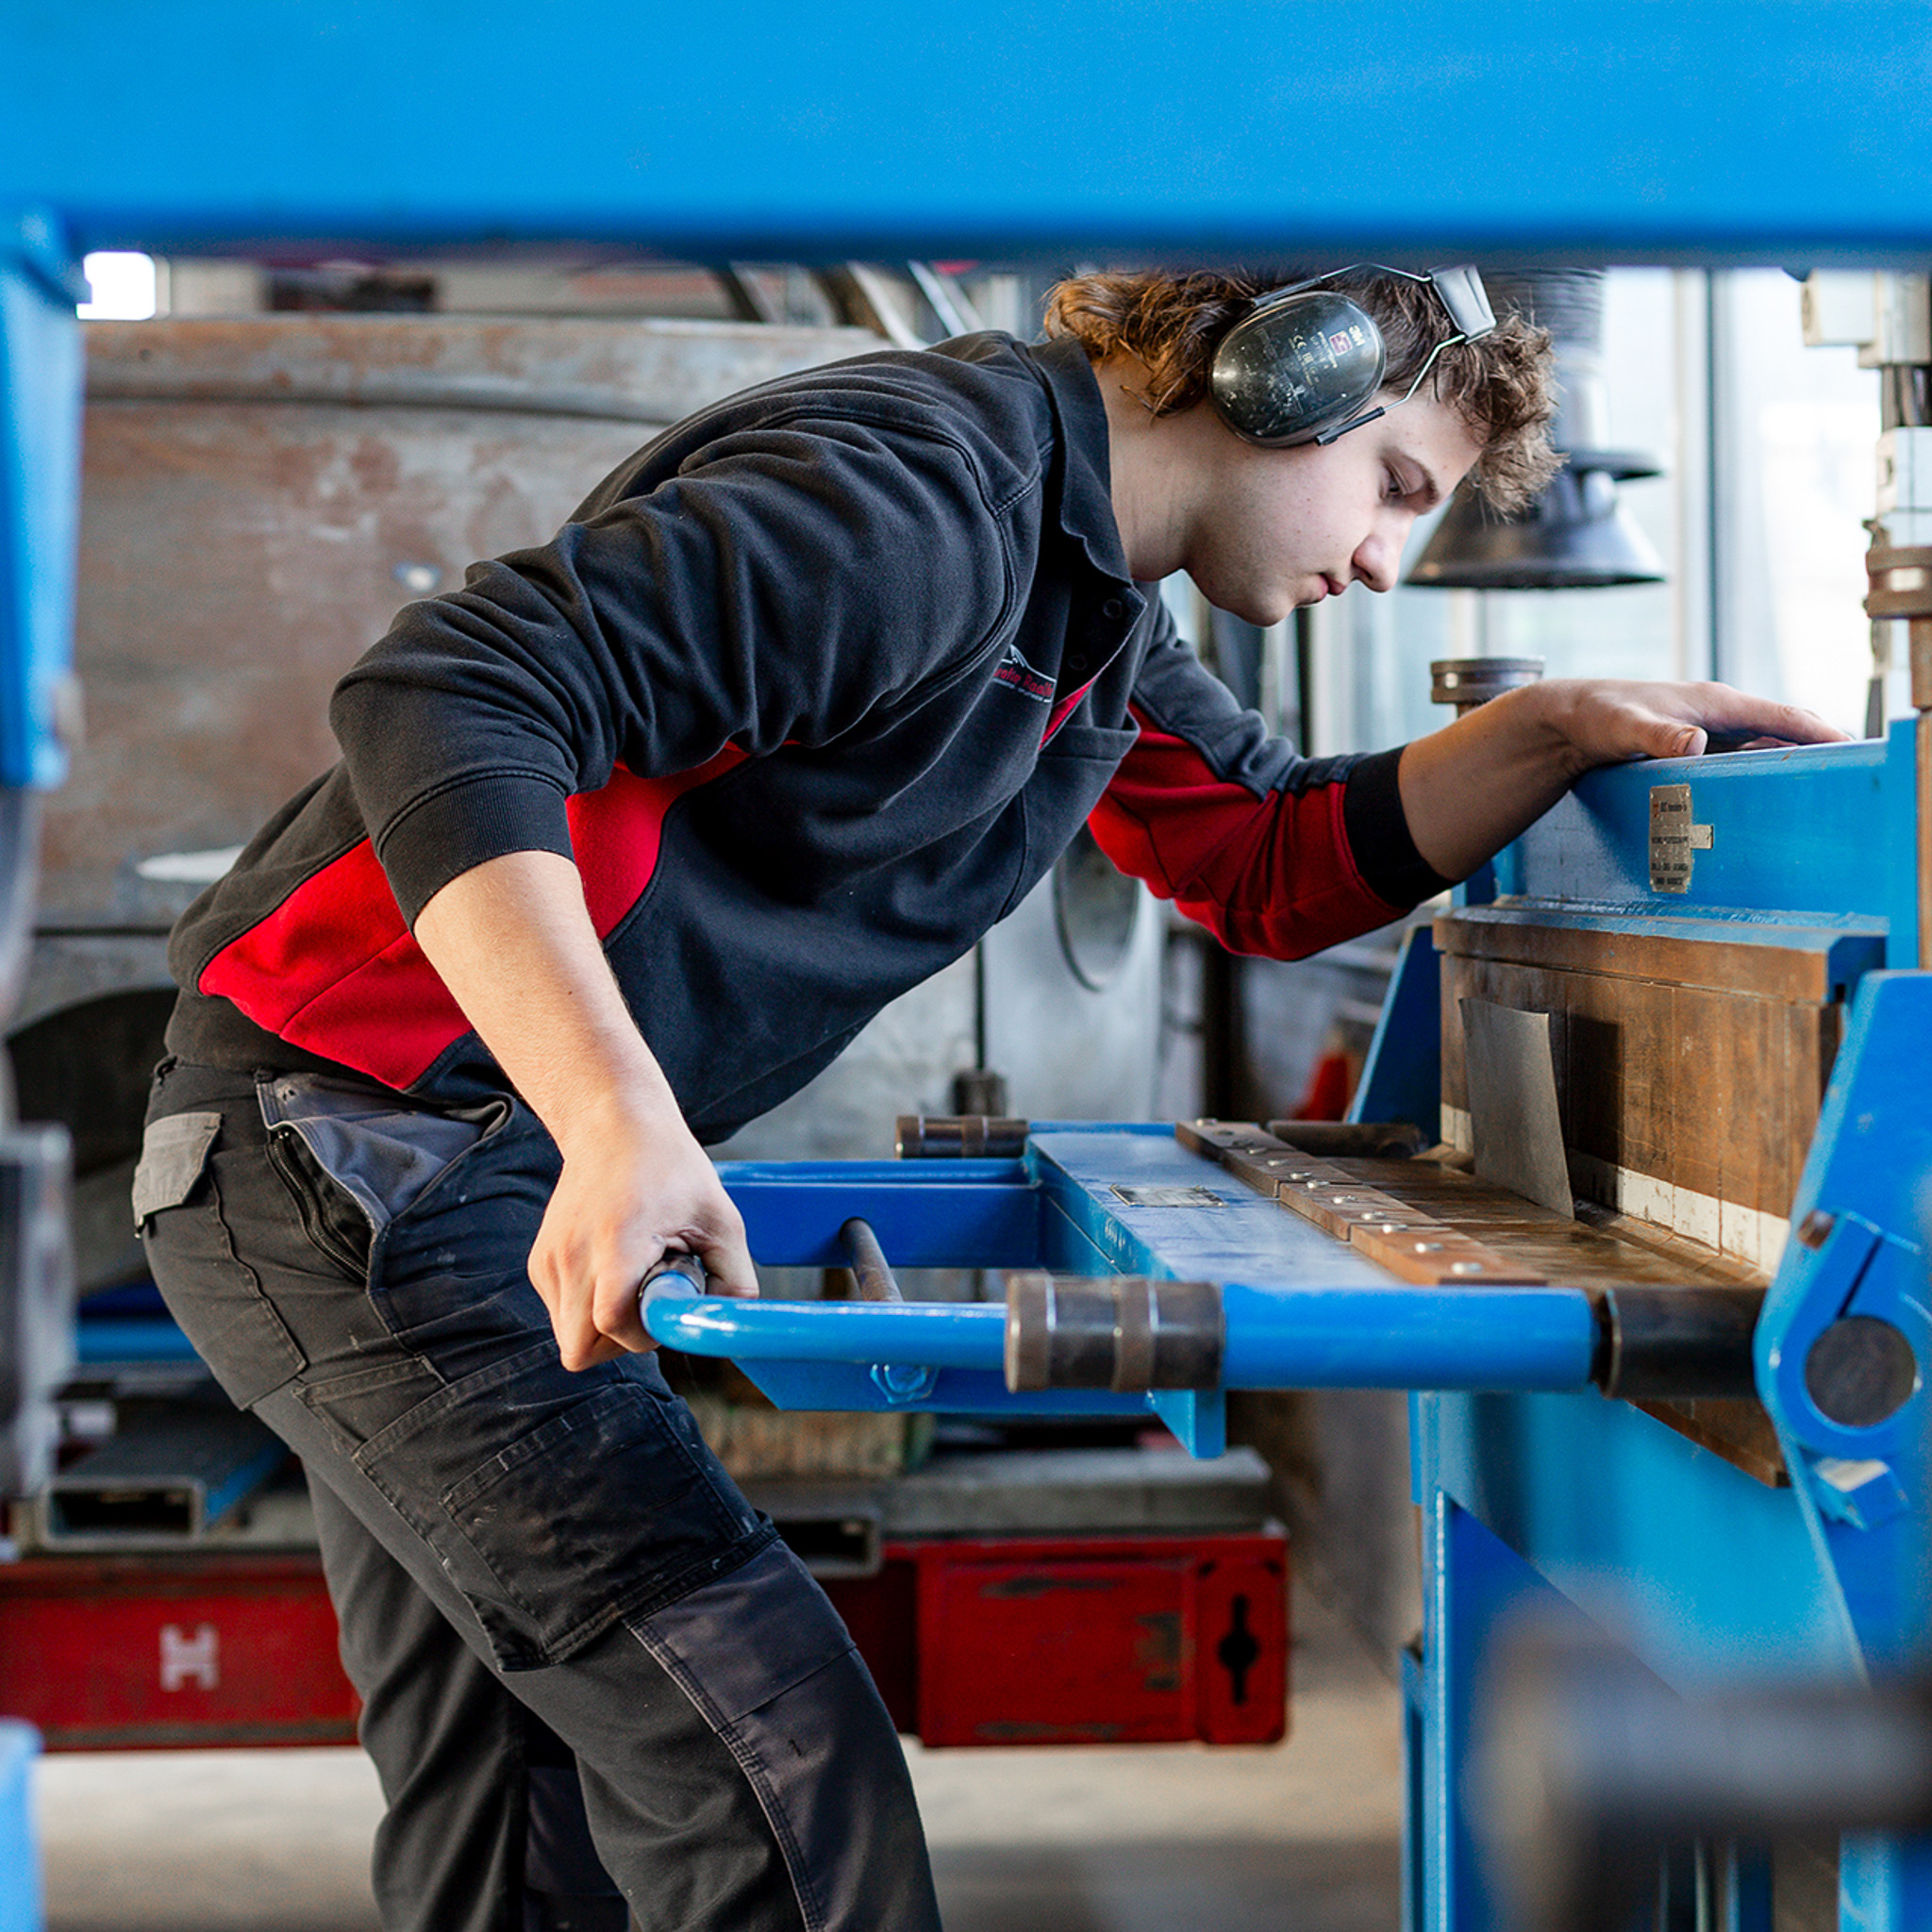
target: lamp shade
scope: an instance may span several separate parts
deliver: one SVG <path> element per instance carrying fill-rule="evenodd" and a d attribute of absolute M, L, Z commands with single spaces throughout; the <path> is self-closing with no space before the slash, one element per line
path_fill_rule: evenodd
<path fill-rule="evenodd" d="M 1619 480 L 1657 475 L 1657 465 L 1637 454 L 1602 451 L 1573 451 L 1565 466 L 1524 511 L 1507 517 L 1490 508 L 1472 487 L 1463 484 L 1405 579 L 1412 585 L 1474 590 L 1546 590 L 1597 588 L 1664 581 L 1665 572 L 1657 554 L 1618 498 Z"/>

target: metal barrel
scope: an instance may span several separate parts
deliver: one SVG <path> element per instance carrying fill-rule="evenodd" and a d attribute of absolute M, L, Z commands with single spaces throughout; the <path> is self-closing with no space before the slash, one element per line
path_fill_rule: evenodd
<path fill-rule="evenodd" d="M 900 1159 L 926 1158 L 1012 1159 L 1024 1155 L 1030 1124 L 1026 1120 L 1008 1117 L 901 1115 L 895 1122 L 895 1153 Z"/>

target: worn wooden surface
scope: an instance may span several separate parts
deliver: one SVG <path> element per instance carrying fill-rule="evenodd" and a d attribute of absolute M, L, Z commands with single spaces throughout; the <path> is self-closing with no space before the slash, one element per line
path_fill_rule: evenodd
<path fill-rule="evenodd" d="M 1460 1001 L 1468 996 L 1549 1016 L 1558 1104 L 1574 1191 L 1585 1199 L 1635 1214 L 1758 1268 L 1774 1267 L 1840 1036 L 1843 1016 L 1817 947 L 1719 943 L 1706 946 L 1643 936 L 1491 924 L 1445 914 L 1436 927 L 1442 949 L 1442 1091 L 1446 1134 L 1461 1142 L 1470 1108 Z"/>
<path fill-rule="evenodd" d="M 1574 1222 L 1471 1174 L 1448 1147 L 1413 1159 L 1317 1161 L 1246 1123 L 1192 1122 L 1176 1126 L 1181 1141 L 1405 1279 L 1445 1286 L 1559 1284 L 1595 1293 L 1624 1286 L 1764 1286 L 1765 1274 L 1707 1245 L 1621 1213 L 1584 1203 Z M 1788 1481 L 1774 1428 L 1759 1403 L 1747 1400 L 1641 1402 L 1644 1410 L 1769 1485 Z"/>
<path fill-rule="evenodd" d="M 1531 910 L 1506 906 L 1459 908 L 1439 913 L 1433 923 L 1438 949 L 1526 966 L 1786 1001 L 1821 1002 L 1833 997 L 1831 941 L 1847 937 L 1838 930 L 1801 926 L 1743 928 L 1720 920 L 1674 918 L 1668 923 L 1682 931 L 1643 930 L 1644 921 L 1605 919 L 1602 925 L 1540 923 Z"/>

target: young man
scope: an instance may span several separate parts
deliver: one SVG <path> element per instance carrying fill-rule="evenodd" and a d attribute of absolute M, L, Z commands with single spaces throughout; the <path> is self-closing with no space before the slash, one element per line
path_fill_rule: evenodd
<path fill-rule="evenodd" d="M 181 923 L 172 957 L 182 986 L 134 1201 L 162 1291 L 221 1379 L 303 1456 L 367 1742 L 390 1800 L 375 1873 L 389 1932 L 502 1932 L 639 1924 L 647 1928 L 905 1928 L 938 1924 L 921 1834 L 892 1729 L 830 1606 L 715 1464 L 647 1353 L 637 1284 L 669 1245 L 698 1253 L 723 1291 L 757 1291 L 741 1224 L 702 1149 L 806 1083 L 887 1000 L 958 956 L 1026 892 L 1085 821 L 1117 861 L 1245 952 L 1299 955 L 1381 924 L 1481 861 L 1595 762 L 1701 749 L 1705 725 L 1799 740 L 1829 735 L 1816 720 L 1718 688 L 1542 684 L 1399 752 L 1305 762 L 1202 670 L 1143 584 L 1186 569 L 1215 603 L 1263 624 L 1357 582 L 1389 589 L 1410 525 L 1472 470 L 1507 506 L 1548 475 L 1546 349 L 1520 322 L 1468 341 L 1427 284 L 1373 273 L 1339 282 L 1387 339 L 1379 413 L 1331 441 L 1264 447 L 1209 392 L 1216 352 L 1265 287 L 1228 276 L 1087 277 L 1058 291 L 1043 348 L 989 336 L 812 371 L 700 411 L 608 477 L 549 545 L 474 568 L 463 590 L 410 607 L 336 693 L 343 761 L 289 805 Z"/>

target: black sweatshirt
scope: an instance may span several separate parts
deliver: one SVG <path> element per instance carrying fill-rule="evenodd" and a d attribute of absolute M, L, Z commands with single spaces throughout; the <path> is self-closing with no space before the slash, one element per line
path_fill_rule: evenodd
<path fill-rule="evenodd" d="M 537 848 L 574 857 L 616 978 L 697 1135 L 716 1141 L 801 1087 L 887 1002 L 964 953 L 1038 881 L 1085 821 L 1115 861 L 1242 951 L 1294 958 L 1385 922 L 1443 883 L 1418 858 L 1396 795 L 1395 753 L 1303 761 L 1198 665 L 1156 597 L 1129 581 L 1109 501 L 1106 410 L 1082 351 L 979 334 L 925 353 L 872 355 L 782 379 L 705 409 L 659 437 L 604 482 L 549 544 L 473 567 L 462 590 L 411 605 L 338 689 L 330 713 L 344 759 L 280 811 L 176 926 L 170 959 L 184 991 L 168 1033 L 171 1052 L 225 1069 L 335 1066 L 438 1103 L 465 1103 L 506 1080 L 409 935 L 416 913 L 453 876 L 504 852 Z"/>

